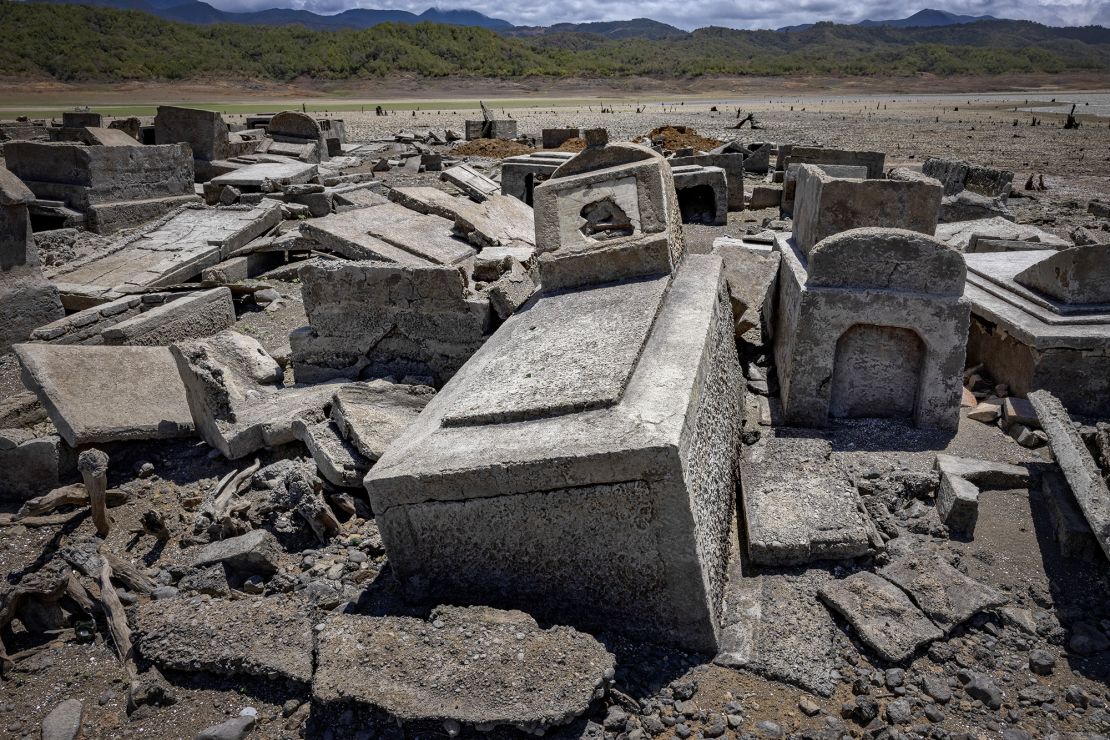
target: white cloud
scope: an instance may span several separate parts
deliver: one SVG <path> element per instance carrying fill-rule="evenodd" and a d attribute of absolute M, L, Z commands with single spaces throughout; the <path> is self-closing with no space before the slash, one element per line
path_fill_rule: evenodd
<path fill-rule="evenodd" d="M 859 0 L 849 3 L 826 0 L 799 0 L 790 4 L 777 0 L 684 0 L 567 0 L 555 3 L 510 3 L 503 0 L 342 0 L 208 0 L 213 6 L 230 11 L 256 10 L 271 7 L 290 7 L 328 14 L 358 7 L 407 10 L 418 14 L 434 3 L 444 9 L 471 9 L 521 25 L 548 25 L 560 22 L 606 21 L 645 17 L 687 29 L 714 25 L 738 28 L 770 28 L 828 20 L 850 23 L 866 19 L 902 18 L 927 7 L 968 15 L 992 15 L 997 17 L 1032 20 L 1052 25 L 1110 24 L 1110 0 L 918 0 L 915 4 L 901 0 Z"/>

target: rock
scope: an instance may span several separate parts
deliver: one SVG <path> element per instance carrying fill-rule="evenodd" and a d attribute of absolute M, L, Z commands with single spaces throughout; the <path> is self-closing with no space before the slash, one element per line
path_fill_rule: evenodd
<path fill-rule="evenodd" d="M 999 709 L 1002 704 L 1002 692 L 993 679 L 984 674 L 975 673 L 963 689 L 972 698 L 983 702 L 983 704 L 993 709 Z"/>
<path fill-rule="evenodd" d="M 80 733 L 83 714 L 83 703 L 76 699 L 68 699 L 58 703 L 42 721 L 41 732 L 42 740 L 73 740 Z"/>
<path fill-rule="evenodd" d="M 614 670 L 614 658 L 592 637 L 561 625 L 543 631 L 530 616 L 518 611 L 503 611 L 482 607 L 440 607 L 432 613 L 430 622 L 408 617 L 374 617 L 339 614 L 327 616 L 317 634 L 317 668 L 313 683 L 313 699 L 324 705 L 366 704 L 382 709 L 401 721 L 448 720 L 489 728 L 504 725 L 533 732 L 568 723 L 585 712 L 592 700 L 603 695 Z"/>
<path fill-rule="evenodd" d="M 979 403 L 967 413 L 967 418 L 984 423 L 992 424 L 1001 416 L 1001 405 L 990 401 L 984 401 Z"/>
<path fill-rule="evenodd" d="M 904 698 L 899 698 L 889 703 L 886 708 L 886 719 L 892 724 L 906 724 L 910 722 L 912 718 L 912 707 L 909 701 Z"/>
<path fill-rule="evenodd" d="M 917 648 L 933 640 L 940 639 L 944 635 L 910 600 L 902 591 L 888 581 L 873 573 L 863 571 L 822 587 L 819 594 L 827 604 L 845 617 L 855 628 L 863 641 L 888 662 L 898 662 L 912 655 Z"/>
<path fill-rule="evenodd" d="M 188 599 L 151 602 L 138 607 L 136 629 L 142 638 L 139 643 L 143 657 L 165 669 L 188 671 L 203 670 L 220 674 L 260 676 L 272 680 L 281 679 L 306 685 L 312 679 L 313 669 L 312 657 L 313 643 L 311 621 L 286 600 L 245 598 L 237 601 Z"/>
<path fill-rule="evenodd" d="M 177 585 L 179 589 L 219 597 L 225 597 L 231 594 L 223 564 L 218 563 L 207 568 L 195 570 L 182 578 Z"/>
<path fill-rule="evenodd" d="M 807 697 L 802 697 L 798 702 L 798 707 L 806 716 L 813 717 L 820 713 L 821 709 L 815 702 Z"/>
<path fill-rule="evenodd" d="M 1005 604 L 1008 600 L 1002 593 L 959 572 L 939 555 L 914 554 L 897 557 L 888 565 L 879 570 L 879 574 L 896 584 L 912 596 L 914 601 L 932 620 L 936 625 L 948 632 L 978 612 Z"/>
<path fill-rule="evenodd" d="M 247 573 L 274 574 L 278 569 L 278 558 L 282 550 L 275 537 L 266 530 L 253 530 L 246 534 L 211 543 L 203 548 L 194 558 L 193 565 L 197 567 L 203 567 L 218 563 L 222 563 L 235 570 Z"/>
<path fill-rule="evenodd" d="M 196 736 L 196 740 L 238 740 L 246 736 L 254 726 L 256 722 L 256 717 L 249 715 L 242 715 L 205 729 Z"/>
<path fill-rule="evenodd" d="M 777 723 L 771 720 L 763 720 L 756 724 L 756 729 L 764 736 L 772 738 L 780 738 L 784 736 L 784 732 L 781 726 Z"/>
<path fill-rule="evenodd" d="M 1038 650 L 1030 651 L 1029 658 L 1029 668 L 1033 673 L 1046 676 L 1052 674 L 1056 661 L 1055 656 L 1044 650 Z"/>
<path fill-rule="evenodd" d="M 1069 648 L 1072 652 L 1082 655 L 1092 655 L 1107 650 L 1110 646 L 1110 639 L 1094 625 L 1088 622 L 1078 622 L 1072 626 L 1072 635 L 1069 642 Z"/>
<path fill-rule="evenodd" d="M 362 384 L 352 384 L 341 386 L 334 395 L 331 410 L 331 417 L 345 438 L 352 442 L 360 454 L 370 461 L 377 461 L 388 446 L 408 428 L 435 394 L 434 389 L 425 385 L 397 384 L 382 380 L 377 380 Z"/>
<path fill-rule="evenodd" d="M 922 688 L 925 693 L 939 703 L 944 704 L 951 700 L 952 693 L 947 680 L 943 675 L 929 673 L 922 676 Z"/>

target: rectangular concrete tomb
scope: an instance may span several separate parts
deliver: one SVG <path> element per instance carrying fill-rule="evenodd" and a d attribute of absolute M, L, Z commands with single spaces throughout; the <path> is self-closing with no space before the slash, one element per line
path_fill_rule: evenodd
<path fill-rule="evenodd" d="M 721 259 L 707 255 L 687 257 L 677 273 L 541 296 L 507 320 L 433 400 L 408 431 L 388 448 L 365 481 L 389 557 L 409 596 L 438 603 L 476 603 L 524 609 L 541 619 L 620 631 L 636 638 L 715 653 L 728 550 L 727 537 L 735 499 L 735 452 L 738 441 L 741 385 Z"/>

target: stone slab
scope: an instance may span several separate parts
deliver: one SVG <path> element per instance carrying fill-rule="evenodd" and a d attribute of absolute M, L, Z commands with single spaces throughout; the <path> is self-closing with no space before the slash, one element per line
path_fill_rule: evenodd
<path fill-rule="evenodd" d="M 343 437 L 350 440 L 359 453 L 372 462 L 378 460 L 392 443 L 404 433 L 435 394 L 434 389 L 423 385 L 399 384 L 379 380 L 366 383 L 343 385 L 334 394 L 331 409 L 331 416 Z"/>
<path fill-rule="evenodd" d="M 977 613 L 1006 604 L 1008 600 L 1006 596 L 994 588 L 970 578 L 952 566 L 948 561 L 938 554 L 909 553 L 897 557 L 878 571 L 880 575 L 902 588 L 936 625 L 948 633 Z"/>
<path fill-rule="evenodd" d="M 181 381 L 169 350 L 164 347 L 125 347 L 22 344 L 15 347 L 27 386 L 36 392 L 62 437 L 72 447 L 103 442 L 171 438 L 192 436 L 195 430 Z"/>
<path fill-rule="evenodd" d="M 614 659 L 596 639 L 563 625 L 541 630 L 534 619 L 522 612 L 473 607 L 440 607 L 426 621 L 412 617 L 333 614 L 324 619 L 317 638 L 317 669 L 313 682 L 313 698 L 324 706 L 361 705 L 381 709 L 401 721 L 449 721 L 489 729 L 504 726 L 538 734 L 549 728 L 566 724 L 585 712 L 595 698 L 601 697 L 614 670 Z"/>
<path fill-rule="evenodd" d="M 411 264 L 457 264 L 473 258 L 476 252 L 471 246 L 453 236 L 453 223 L 439 216 L 419 213 L 393 203 L 352 210 L 318 219 L 302 227 L 302 233 L 309 238 L 317 238 L 323 235 L 325 246 L 345 242 L 360 251 L 361 255 L 351 254 L 354 259 L 374 259 Z M 382 249 L 382 243 L 392 248 Z"/>
<path fill-rule="evenodd" d="M 330 420 L 312 422 L 296 418 L 292 423 L 293 433 L 307 448 L 321 474 L 331 483 L 337 486 L 347 488 L 360 488 L 364 477 L 372 463 L 357 451 L 354 445 L 345 439 L 336 423 Z"/>
<path fill-rule="evenodd" d="M 999 239 L 1027 241 L 1034 241 L 1050 248 L 1070 246 L 1070 242 L 1032 225 L 1018 224 L 1001 217 L 938 224 L 934 235 L 942 241 L 962 251 L 967 251 L 974 237 L 978 236 Z"/>
<path fill-rule="evenodd" d="M 668 276 L 540 297 L 528 308 L 528 320 L 505 327 L 498 335 L 504 351 L 487 363 L 481 376 L 455 385 L 452 409 L 442 418 L 445 426 L 508 422 L 547 417 L 612 406 L 620 399 L 639 358 L 670 281 Z"/>
<path fill-rule="evenodd" d="M 1055 471 L 1049 470 L 1043 473 L 1041 479 L 1041 487 L 1060 553 L 1063 557 L 1080 559 L 1092 562 L 1101 562 L 1104 556 L 1102 550 L 1064 477 Z"/>
<path fill-rule="evenodd" d="M 714 242 L 712 253 L 723 258 L 736 328 L 736 336 L 740 337 L 749 330 L 761 326 L 765 305 L 768 297 L 774 295 L 781 255 L 776 252 L 750 249 L 742 243 L 723 243 L 719 239 Z"/>
<path fill-rule="evenodd" d="M 1029 400 L 1035 408 L 1043 430 L 1047 433 L 1054 456 L 1080 508 L 1105 554 L 1110 558 L 1110 490 L 1102 477 L 1101 472 L 1074 426 L 1067 411 L 1055 397 L 1046 391 L 1035 391 L 1029 395 Z"/>
<path fill-rule="evenodd" d="M 941 473 L 936 502 L 939 519 L 952 531 L 963 536 L 971 536 L 977 523 L 979 490 L 975 484 L 959 476 L 946 473 Z"/>
<path fill-rule="evenodd" d="M 914 605 L 906 594 L 895 585 L 880 576 L 868 571 L 861 571 L 822 587 L 819 592 L 823 600 L 833 609 L 842 615 L 855 629 L 861 639 L 885 661 L 898 663 L 912 656 L 917 649 L 930 642 L 943 638 L 944 634 Z"/>
<path fill-rule="evenodd" d="M 263 162 L 247 165 L 228 173 L 219 175 L 211 179 L 211 183 L 218 186 L 229 186 L 263 192 L 279 191 L 283 186 L 309 182 L 318 176 L 318 167 L 315 163 L 289 162 Z"/>
<path fill-rule="evenodd" d="M 236 316 L 231 291 L 226 286 L 197 292 L 160 305 L 131 318 L 104 329 L 101 334 L 105 344 L 116 345 L 165 346 L 187 339 L 209 336 L 234 326 Z"/>
<path fill-rule="evenodd" d="M 1026 466 L 955 456 L 942 453 L 937 453 L 935 468 L 943 473 L 961 477 L 984 489 L 1017 489 L 1029 487 L 1032 475 Z"/>
<path fill-rule="evenodd" d="M 429 187 L 404 187 L 391 189 L 388 196 L 393 202 L 420 213 L 434 215 L 454 221 L 456 232 L 461 234 L 475 247 L 507 246 L 521 244 L 534 246 L 535 240 L 533 211 L 530 207 L 513 197 L 497 194 L 493 194 L 480 203 L 453 196 L 437 188 Z"/>
<path fill-rule="evenodd" d="M 741 463 L 742 497 L 749 557 L 753 563 L 772 565 L 800 564 L 817 560 L 849 559 L 866 554 L 870 549 L 872 526 L 861 504 L 857 490 L 847 475 L 832 459 L 829 443 L 823 439 L 775 436 L 764 445 L 750 447 Z"/>
<path fill-rule="evenodd" d="M 0 429 L 0 477 L 0 500 L 22 501 L 48 492 L 60 484 L 60 474 L 64 472 L 60 457 L 62 453 L 60 438 L 55 434 L 38 437 L 23 429 Z"/>
<path fill-rule="evenodd" d="M 493 180 L 477 171 L 472 167 L 464 163 L 453 166 L 441 172 L 440 179 L 456 186 L 473 199 L 480 201 L 500 191 L 500 186 Z"/>
<path fill-rule="evenodd" d="M 296 609 L 291 602 L 279 596 L 275 598 L 215 599 L 210 600 L 177 598 L 150 601 L 137 608 L 135 622 L 141 656 L 164 669 L 187 672 L 204 671 L 219 675 L 254 676 L 272 680 L 290 681 L 303 685 L 311 683 L 313 672 L 313 625 L 308 615 Z"/>

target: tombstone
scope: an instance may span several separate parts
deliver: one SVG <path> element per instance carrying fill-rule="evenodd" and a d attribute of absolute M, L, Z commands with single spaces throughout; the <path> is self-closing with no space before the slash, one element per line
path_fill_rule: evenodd
<path fill-rule="evenodd" d="M 579 128 L 545 128 L 541 130 L 542 146 L 545 149 L 556 149 L 568 141 L 581 137 L 583 131 Z"/>
<path fill-rule="evenodd" d="M 508 157 L 501 161 L 501 194 L 515 197 L 529 205 L 533 205 L 534 191 L 536 186 L 551 176 L 557 168 L 575 156 L 572 152 L 536 152 L 528 154 Z"/>
<path fill-rule="evenodd" d="M 784 156 L 784 168 L 792 163 L 801 164 L 821 164 L 859 166 L 867 167 L 868 179 L 878 179 L 883 177 L 886 154 L 881 152 L 841 150 L 828 148 L 793 145 Z"/>
<path fill-rule="evenodd" d="M 774 346 L 784 417 L 788 424 L 823 428 L 834 418 L 886 417 L 910 419 L 917 427 L 954 431 L 958 423 L 970 304 L 962 296 L 966 274 L 961 254 L 931 237 L 913 231 L 873 227 L 852 229 L 828 237 L 804 251 L 795 238 L 779 237 L 775 247 L 781 254 Z"/>
<path fill-rule="evenodd" d="M 711 653 L 716 653 L 736 481 L 735 474 L 742 387 L 721 260 L 715 255 L 686 255 L 675 193 L 666 161 L 654 151 L 632 144 L 594 145 L 561 167 L 535 191 L 536 232 L 544 291 L 511 316 L 446 384 L 407 431 L 386 450 L 365 481 L 392 567 L 410 598 L 429 603 L 475 603 L 526 610 L 538 618 Z"/>
<path fill-rule="evenodd" d="M 1072 413 L 1100 417 L 1110 415 L 1110 245 L 1103 244 L 1068 248 L 971 253 L 965 254 L 968 271 L 967 296 L 971 303 L 972 316 L 967 359 L 972 363 L 981 363 L 995 381 L 1009 385 L 1011 393 L 1023 396 L 1041 388 L 1058 397 Z"/>
<path fill-rule="evenodd" d="M 154 132 L 156 144 L 188 143 L 193 151 L 195 182 L 206 182 L 215 176 L 230 171 L 233 166 L 225 160 L 257 151 L 258 141 L 244 137 L 238 133 L 231 132 L 229 127 L 218 112 L 173 106 L 159 106 L 155 118 Z"/>
<path fill-rule="evenodd" d="M 799 167 L 793 216 L 794 237 L 801 252 L 806 255 L 814 245 L 829 236 L 846 230 L 871 226 L 908 229 L 930 235 L 935 232 L 942 194 L 940 182 L 905 169 L 892 170 L 891 179 L 860 180 L 832 177 L 811 164 Z"/>
<path fill-rule="evenodd" d="M 783 214 L 789 215 L 793 212 L 797 183 L 798 173 L 803 164 L 792 163 L 787 168 L 784 175 L 780 206 Z M 815 167 L 831 177 L 842 179 L 867 179 L 867 168 L 863 166 L 817 164 L 808 166 Z"/>
<path fill-rule="evenodd" d="M 515 139 L 517 135 L 517 121 L 510 119 L 489 119 L 487 120 L 466 120 L 464 130 L 466 140 L 487 139 Z"/>
<path fill-rule="evenodd" d="M 727 210 L 734 211 L 740 211 L 744 209 L 744 174 L 746 161 L 743 154 L 735 153 L 720 153 L 718 154 L 699 154 L 683 157 L 674 157 L 669 160 L 672 168 L 690 165 L 719 168 L 724 170 L 727 188 Z"/>
<path fill-rule="evenodd" d="M 182 144 L 155 146 L 88 146 L 66 143 L 11 142 L 4 147 L 8 169 L 25 183 L 40 201 L 58 201 L 60 206 L 76 215 L 84 216 L 86 228 L 104 234 L 139 224 L 162 215 L 179 206 L 200 201 L 193 189 L 193 162 L 189 146 Z"/>
<path fill-rule="evenodd" d="M 672 172 L 679 204 L 682 222 L 721 226 L 727 223 L 728 204 L 730 191 L 724 170 L 718 167 L 698 165 L 672 166 Z"/>
<path fill-rule="evenodd" d="M 300 158 L 317 163 L 329 160 L 329 149 L 326 136 L 319 123 L 310 114 L 293 111 L 284 111 L 274 115 L 270 120 L 267 129 L 268 134 L 277 142 L 304 146 L 305 145 L 316 144 L 315 154 L 306 153 Z"/>
<path fill-rule="evenodd" d="M 64 313 L 56 288 L 43 277 L 32 233 L 28 207 L 34 200 L 34 195 L 22 182 L 6 169 L 0 167 L 0 314 L 5 318 L 0 324 L 0 354 L 8 352 L 12 344 L 26 340 L 36 328 L 63 317 Z"/>
<path fill-rule="evenodd" d="M 941 182 L 946 196 L 955 195 L 966 190 L 986 197 L 1007 197 L 1012 189 L 1013 172 L 993 168 L 983 167 L 963 160 L 950 160 L 933 157 L 928 157 L 923 165 L 922 170 L 924 174 Z"/>

